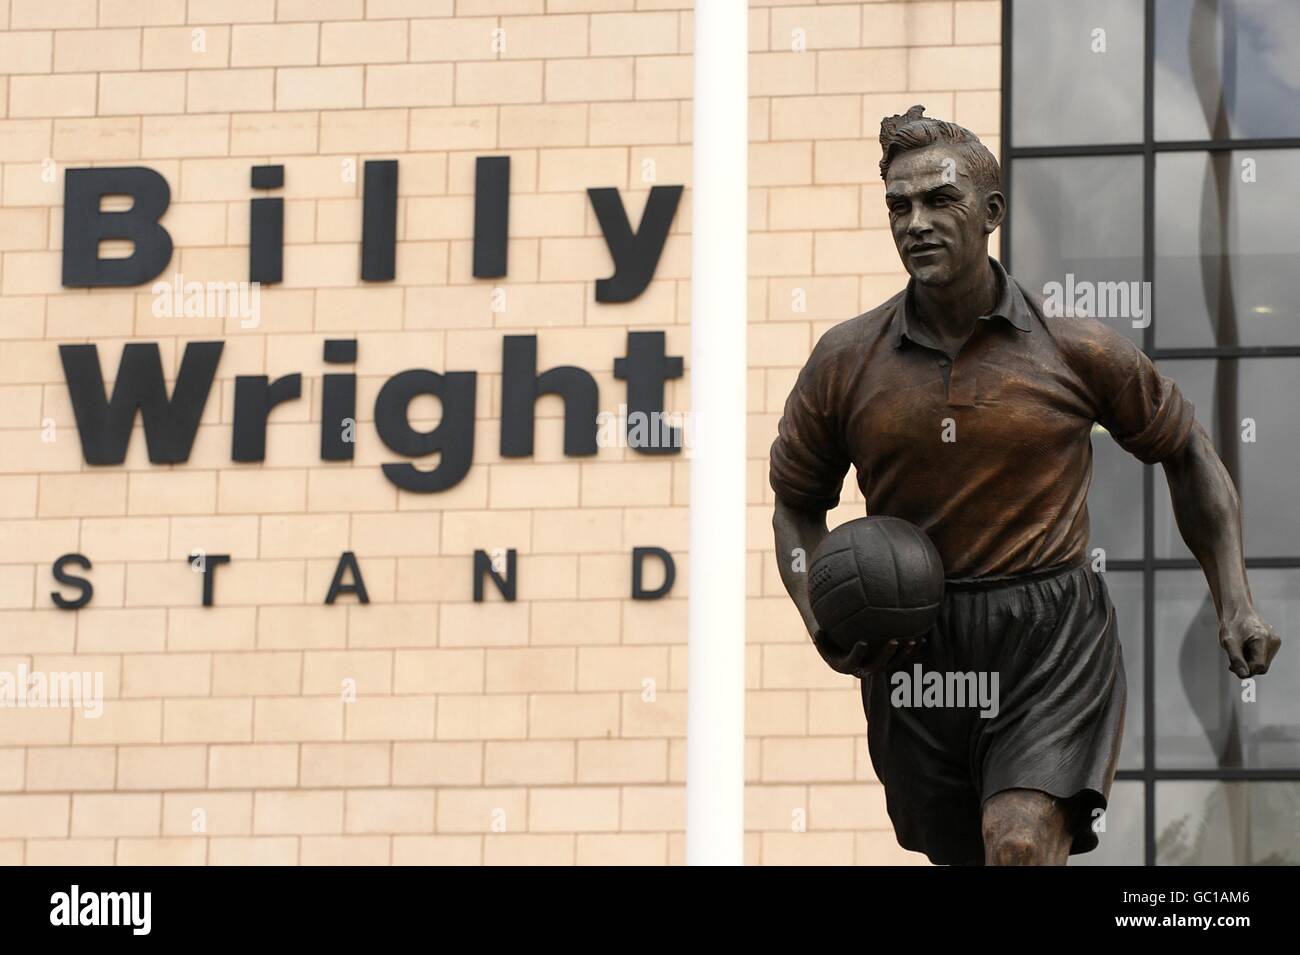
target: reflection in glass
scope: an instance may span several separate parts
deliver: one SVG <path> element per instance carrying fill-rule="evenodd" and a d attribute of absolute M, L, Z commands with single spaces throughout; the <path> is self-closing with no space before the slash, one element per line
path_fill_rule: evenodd
<path fill-rule="evenodd" d="M 1011 267 L 1017 280 L 1036 295 L 1043 295 L 1047 283 L 1089 282 L 1140 282 L 1142 278 L 1142 162 L 1139 156 L 1083 157 L 1014 160 L 1013 193 L 1009 203 L 1011 222 Z M 1132 317 L 1105 318 L 1106 324 L 1140 344 L 1143 330 L 1133 328 Z"/>
<path fill-rule="evenodd" d="M 1141 572 L 1109 571 L 1103 577 L 1115 608 L 1125 670 L 1127 694 L 1125 724 L 1119 764 L 1120 769 L 1139 769 L 1143 767 L 1144 743 L 1143 708 L 1143 626 L 1144 620 L 1143 581 Z"/>
<path fill-rule="evenodd" d="M 1013 7 L 1012 141 L 1015 146 L 1115 143 L 1141 141 L 1143 133 L 1142 96 L 1143 81 L 1144 15 L 1142 0 L 1074 0 L 1068 4 L 1037 2 L 1016 2 Z"/>
<path fill-rule="evenodd" d="M 1182 781 L 1156 783 L 1157 865 L 1300 865 L 1300 784 L 1292 782 L 1247 782 Z"/>
<path fill-rule="evenodd" d="M 1144 864 L 1145 823 L 1144 812 L 1144 784 L 1136 781 L 1117 781 L 1113 784 L 1104 818 L 1104 830 L 1098 831 L 1099 845 L 1093 852 L 1070 856 L 1068 864 L 1087 866 L 1118 865 L 1140 866 Z"/>
<path fill-rule="evenodd" d="M 1141 559 L 1143 544 L 1143 492 L 1141 463 L 1121 448 L 1100 425 L 1094 425 L 1092 436 L 1093 458 L 1093 472 L 1088 501 L 1090 528 L 1089 553 L 1098 548 L 1103 549 L 1107 560 L 1128 559 Z"/>
<path fill-rule="evenodd" d="M 1217 152 L 1160 153 L 1156 160 L 1155 314 L 1153 321 L 1157 347 L 1300 345 L 1300 270 L 1295 269 L 1300 247 L 1300 149 Z"/>
<path fill-rule="evenodd" d="M 1157 572 L 1155 590 L 1156 754 L 1159 769 L 1286 768 L 1300 766 L 1300 696 L 1293 691 L 1300 680 L 1300 654 L 1279 652 L 1267 674 L 1246 685 L 1227 670 L 1227 658 L 1218 643 L 1218 622 L 1203 574 L 1198 570 Z M 1257 611 L 1282 635 L 1295 634 L 1300 623 L 1300 570 L 1251 568 L 1249 577 Z"/>
<path fill-rule="evenodd" d="M 1300 473 L 1300 416 L 1294 412 L 1296 386 L 1300 379 L 1300 358 L 1280 358 L 1197 360 L 1166 360 L 1159 363 L 1162 373 L 1174 379 L 1186 397 L 1195 405 L 1197 419 L 1208 431 L 1242 498 L 1245 548 L 1248 557 L 1294 556 L 1300 546 L 1300 487 L 1293 477 Z M 1191 558 L 1174 522 L 1166 481 L 1158 473 L 1155 482 L 1155 540 L 1157 557 Z"/>
<path fill-rule="evenodd" d="M 1184 140 L 1286 137 L 1300 135 L 1300 114 L 1294 107 L 1300 92 L 1300 62 L 1295 52 L 1300 43 L 1300 5 L 1293 0 L 1156 0 L 1154 115 L 1157 140 Z"/>

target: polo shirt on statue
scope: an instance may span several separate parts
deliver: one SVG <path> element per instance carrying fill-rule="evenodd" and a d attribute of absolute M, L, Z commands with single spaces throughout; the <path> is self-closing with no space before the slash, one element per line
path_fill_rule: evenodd
<path fill-rule="evenodd" d="M 935 543 L 950 579 L 1012 575 L 1072 566 L 1084 560 L 1089 534 L 1087 495 L 1091 479 L 1093 422 L 1099 422 L 1123 448 L 1148 465 L 1177 456 L 1187 445 L 1194 423 L 1194 410 L 1173 381 L 1159 373 L 1147 356 L 1126 338 L 1092 318 L 1045 318 L 1041 306 L 991 258 L 999 285 L 999 300 L 990 314 L 981 318 L 954 360 L 933 346 L 910 307 L 912 285 L 875 309 L 832 328 L 818 342 L 789 395 L 770 456 L 770 484 L 782 502 L 817 513 L 835 507 L 848 466 L 855 467 L 868 514 L 899 517 L 920 526 Z"/>

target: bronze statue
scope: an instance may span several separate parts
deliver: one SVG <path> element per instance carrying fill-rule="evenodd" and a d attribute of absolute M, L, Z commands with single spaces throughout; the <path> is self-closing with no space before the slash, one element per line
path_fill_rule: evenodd
<path fill-rule="evenodd" d="M 1095 319 L 1046 317 L 1041 303 L 988 256 L 988 238 L 1007 215 L 997 160 L 970 130 L 932 118 L 916 106 L 881 123 L 881 172 L 893 238 L 910 280 L 906 289 L 878 307 L 831 329 L 819 340 L 788 398 L 770 458 L 776 549 L 783 581 L 824 659 L 836 669 L 861 677 L 870 752 L 900 844 L 940 864 L 1057 865 L 1099 843 L 1092 823 L 1106 805 L 1124 727 L 1125 681 L 1113 607 L 1103 577 L 1085 560 L 1094 421 L 1141 462 L 1163 464 L 1180 533 L 1204 570 L 1219 618 L 1220 640 L 1232 672 L 1242 678 L 1267 672 L 1281 639 L 1255 610 L 1244 567 L 1239 499 L 1229 476 L 1181 391 L 1131 342 Z M 825 520 L 851 464 L 870 513 L 903 518 L 927 532 L 945 563 L 945 595 L 939 620 L 924 639 L 890 643 L 866 660 L 838 655 L 820 639 L 795 553 L 810 555 L 827 533 Z M 943 677 L 990 674 L 1000 697 L 992 712 L 944 701 Z M 939 673 L 937 705 L 921 705 L 899 685 Z"/>

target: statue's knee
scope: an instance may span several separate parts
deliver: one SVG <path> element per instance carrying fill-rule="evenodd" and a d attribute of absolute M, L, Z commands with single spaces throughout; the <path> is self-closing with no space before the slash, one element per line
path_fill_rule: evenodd
<path fill-rule="evenodd" d="M 1042 838 L 1032 831 L 1018 828 L 991 835 L 991 838 L 986 838 L 986 855 L 988 864 L 998 866 L 1030 866 L 1047 864 L 1051 849 Z"/>
<path fill-rule="evenodd" d="M 985 805 L 982 815 L 982 830 L 986 865 L 1009 866 L 1064 865 L 1072 842 L 1067 812 L 1063 803 L 1048 794 L 1034 790 L 1009 790 L 995 796 Z"/>

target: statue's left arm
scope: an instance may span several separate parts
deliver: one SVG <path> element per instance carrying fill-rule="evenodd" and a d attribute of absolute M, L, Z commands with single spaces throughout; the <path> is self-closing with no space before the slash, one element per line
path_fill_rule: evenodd
<path fill-rule="evenodd" d="M 1229 669 L 1240 678 L 1266 673 L 1280 646 L 1280 636 L 1256 613 L 1246 574 L 1243 552 L 1240 499 L 1228 473 L 1203 428 L 1196 423 L 1182 452 L 1162 461 L 1171 494 L 1173 510 L 1182 537 L 1204 571 L 1219 619 L 1219 641 L 1229 659 Z"/>
<path fill-rule="evenodd" d="M 1266 672 L 1280 645 L 1279 635 L 1257 615 L 1246 576 L 1240 500 L 1231 478 L 1204 429 L 1195 420 L 1194 408 L 1173 380 L 1163 375 L 1136 344 L 1094 319 L 1075 319 L 1055 325 L 1069 361 L 1096 408 L 1096 418 L 1123 449 L 1145 464 L 1164 466 L 1176 521 L 1183 538 L 1205 573 L 1219 621 L 1219 641 L 1229 659 L 1228 668 L 1241 679 Z"/>

